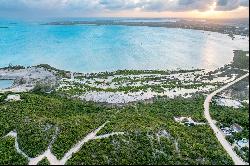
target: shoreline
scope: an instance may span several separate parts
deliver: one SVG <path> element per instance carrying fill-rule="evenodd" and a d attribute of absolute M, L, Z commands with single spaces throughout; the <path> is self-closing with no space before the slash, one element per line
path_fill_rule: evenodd
<path fill-rule="evenodd" d="M 137 26 L 158 27 L 168 28 L 183 29 L 188 29 L 205 31 L 210 32 L 216 32 L 230 36 L 233 40 L 235 37 L 235 35 L 239 35 L 243 37 L 248 37 L 249 39 L 249 31 L 250 30 L 245 27 L 241 26 L 231 25 L 216 23 L 204 22 L 196 21 L 180 20 L 173 22 L 135 22 L 125 21 L 119 20 L 121 21 L 103 20 L 97 20 L 93 21 L 58 21 L 45 23 L 39 25 L 44 25 L 65 26 L 84 25 L 107 26 L 111 25 L 118 26 Z"/>
<path fill-rule="evenodd" d="M 13 78 L 14 84 L 9 88 L 2 90 L 3 93 L 10 91 L 17 93 L 27 92 L 39 89 L 47 93 L 55 92 L 60 95 L 72 98 L 99 103 L 104 103 L 110 105 L 126 105 L 131 103 L 143 101 L 144 102 L 150 102 L 156 98 L 160 97 L 164 97 L 172 99 L 177 97 L 186 98 L 191 98 L 197 95 L 206 94 L 223 85 L 237 78 L 246 72 L 241 70 L 238 71 L 228 68 L 219 69 L 212 72 L 207 72 L 204 70 L 199 69 L 195 70 L 163 71 L 133 71 L 127 70 L 112 72 L 93 73 L 89 74 L 77 73 L 59 70 L 54 70 L 52 67 L 48 68 L 38 66 L 25 69 L 13 70 L 4 70 L 0 69 L 0 80 Z M 228 70 L 239 73 L 233 74 L 232 77 L 227 77 Z"/>
<path fill-rule="evenodd" d="M 207 94 L 233 81 L 248 72 L 249 72 L 249 51 L 235 50 L 234 55 L 233 62 L 213 71 L 207 71 L 203 69 L 181 70 L 136 70 L 119 70 L 112 72 L 88 73 L 83 73 L 66 71 L 54 68 L 47 64 L 42 64 L 35 66 L 26 68 L 22 66 L 11 66 L 0 69 L 0 79 L 10 79 L 14 80 L 14 84 L 8 89 L 1 90 L 2 92 L 6 92 L 10 91 L 15 92 L 26 92 L 33 91 L 47 93 L 55 93 L 59 95 L 77 99 L 99 103 L 118 104 L 126 104 L 141 101 L 149 100 L 156 97 L 161 97 L 174 98 L 178 97 L 187 98 L 191 98 L 194 96 Z M 244 82 L 244 86 L 240 85 L 243 90 L 249 90 L 249 84 L 247 88 Z M 243 96 L 239 95 L 242 101 L 247 99 L 241 97 Z M 235 96 L 231 91 L 230 96 Z M 249 101 L 249 96 L 246 97 Z"/>

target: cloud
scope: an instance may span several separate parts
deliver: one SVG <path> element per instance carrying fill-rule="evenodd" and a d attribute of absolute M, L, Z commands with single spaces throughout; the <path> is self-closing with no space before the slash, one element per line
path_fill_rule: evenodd
<path fill-rule="evenodd" d="M 215 10 L 220 11 L 230 11 L 238 8 L 242 6 L 245 7 L 249 7 L 249 0 L 217 0 L 217 2 Z"/>
<path fill-rule="evenodd" d="M 101 4 L 104 9 L 113 10 L 125 10 L 134 9 L 141 6 L 139 4 L 137 1 L 129 0 L 99 0 L 100 6 Z"/>
<path fill-rule="evenodd" d="M 153 1 L 154 0 L 145 2 L 142 8 L 147 11 L 186 11 L 197 10 L 202 11 L 209 10 L 214 1 L 215 0 L 173 0 L 155 0 Z"/>
<path fill-rule="evenodd" d="M 121 10 L 136 9 L 134 8 L 140 9 L 143 11 L 161 12 L 168 11 L 193 11 L 191 10 L 205 11 L 210 10 L 214 3 L 215 5 L 216 3 L 216 10 L 222 11 L 227 10 L 233 10 L 239 8 L 240 6 L 249 7 L 249 0 L 99 0 L 99 3 L 102 5 L 104 9 L 113 10 Z"/>
<path fill-rule="evenodd" d="M 20 16 L 31 17 L 56 16 L 68 16 L 76 14 L 77 15 L 81 14 L 82 15 L 89 13 L 95 12 L 96 11 L 100 11 L 100 9 L 99 0 L 0 0 L 0 16 L 16 16 L 14 15 Z"/>
<path fill-rule="evenodd" d="M 98 0 L 0 0 L 0 9 L 4 8 L 7 9 L 25 9 L 25 10 L 29 9 L 48 10 L 60 10 L 79 9 L 77 8 L 86 9 L 94 9 L 99 2 Z"/>
<path fill-rule="evenodd" d="M 242 6 L 249 7 L 249 0 L 0 0 L 0 16 L 4 14 L 10 14 L 33 15 L 33 14 L 40 15 L 53 15 L 60 14 L 65 16 L 70 14 L 75 13 L 83 15 L 87 13 L 104 13 L 108 11 L 110 12 L 129 11 L 137 10 L 141 11 L 160 12 L 171 11 L 175 12 L 186 11 L 194 11 L 192 10 L 205 11 L 210 10 L 212 5 L 216 4 L 215 10 L 222 11 L 227 11 L 234 10 Z"/>

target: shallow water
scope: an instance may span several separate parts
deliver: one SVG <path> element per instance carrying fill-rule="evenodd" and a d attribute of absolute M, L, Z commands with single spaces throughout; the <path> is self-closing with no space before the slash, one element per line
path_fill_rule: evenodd
<path fill-rule="evenodd" d="M 0 80 L 0 89 L 5 89 L 11 87 L 13 83 L 13 80 Z"/>
<path fill-rule="evenodd" d="M 2 19 L 0 26 L 7 26 L 10 28 L 0 28 L 0 67 L 8 66 L 10 63 L 14 65 L 20 64 L 26 66 L 44 63 L 49 64 L 57 68 L 68 70 L 86 72 L 111 71 L 121 69 L 175 69 L 180 68 L 184 69 L 201 68 L 212 70 L 229 63 L 233 60 L 233 50 L 238 49 L 249 50 L 248 39 L 242 39 L 238 36 L 234 41 L 228 36 L 223 34 L 193 30 L 173 29 L 154 27 L 103 26 L 82 25 L 68 26 L 61 26 L 41 25 L 37 22 L 3 21 Z"/>

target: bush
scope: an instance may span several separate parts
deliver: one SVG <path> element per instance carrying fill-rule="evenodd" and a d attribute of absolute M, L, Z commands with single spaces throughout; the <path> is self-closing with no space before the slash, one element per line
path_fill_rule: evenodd
<path fill-rule="evenodd" d="M 33 89 L 32 92 L 39 94 L 42 93 L 48 93 L 54 90 L 54 86 L 49 84 L 37 83 Z"/>
<path fill-rule="evenodd" d="M 20 65 L 15 65 L 9 64 L 9 66 L 8 67 L 0 68 L 1 69 L 8 70 L 9 69 L 16 70 L 25 69 L 25 67 Z"/>

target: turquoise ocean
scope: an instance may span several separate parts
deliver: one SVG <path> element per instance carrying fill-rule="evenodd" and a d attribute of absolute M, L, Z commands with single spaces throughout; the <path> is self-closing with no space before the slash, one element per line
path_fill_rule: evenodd
<path fill-rule="evenodd" d="M 49 20 L 37 21 L 27 21 L 0 19 L 0 68 L 10 65 L 8 64 L 30 66 L 40 64 L 48 64 L 57 68 L 79 72 L 89 72 L 112 71 L 122 69 L 138 69 L 143 70 L 156 69 L 160 70 L 173 69 L 186 69 L 199 68 L 213 70 L 226 64 L 230 63 L 233 59 L 233 50 L 238 49 L 249 50 L 248 42 L 248 38 L 238 36 L 233 41 L 228 35 L 212 32 L 207 32 L 195 30 L 173 29 L 160 27 L 126 26 L 111 26 L 80 25 L 66 26 L 42 25 L 44 23 L 49 22 Z"/>

